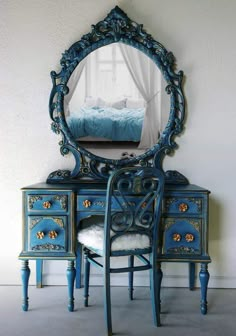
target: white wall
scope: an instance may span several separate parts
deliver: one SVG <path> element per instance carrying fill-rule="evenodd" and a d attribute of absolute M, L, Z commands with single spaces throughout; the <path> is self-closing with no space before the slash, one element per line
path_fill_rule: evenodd
<path fill-rule="evenodd" d="M 166 159 L 165 164 L 166 169 L 176 169 L 186 175 L 191 182 L 205 187 L 211 190 L 210 214 L 210 234 L 209 249 L 213 262 L 209 267 L 211 275 L 210 287 L 236 287 L 236 256 L 234 248 L 236 232 L 235 223 L 236 216 L 234 175 L 236 168 L 235 150 L 236 146 L 235 78 L 236 68 L 236 44 L 235 39 L 236 23 L 235 19 L 236 5 L 235 0 L 164 0 L 131 0 L 127 1 L 103 0 L 1 0 L 0 5 L 0 98 L 1 116 L 0 151 L 1 155 L 0 194 L 1 216 L 0 253 L 1 284 L 20 284 L 20 263 L 16 258 L 21 249 L 21 187 L 30 184 L 45 180 L 50 172 L 59 168 L 73 167 L 73 159 L 61 157 L 58 144 L 59 138 L 51 132 L 48 111 L 48 99 L 51 88 L 50 70 L 58 70 L 61 53 L 90 29 L 90 25 L 104 18 L 109 11 L 117 4 L 134 20 L 143 24 L 146 29 L 169 50 L 173 51 L 177 59 L 178 69 L 183 69 L 186 76 L 185 94 L 187 99 L 187 110 L 186 129 L 183 135 L 177 139 L 180 148 L 173 157 Z M 164 284 L 173 286 L 186 285 L 187 265 L 163 265 L 165 277 Z M 47 284 L 65 284 L 64 263 L 55 263 L 46 264 Z"/>

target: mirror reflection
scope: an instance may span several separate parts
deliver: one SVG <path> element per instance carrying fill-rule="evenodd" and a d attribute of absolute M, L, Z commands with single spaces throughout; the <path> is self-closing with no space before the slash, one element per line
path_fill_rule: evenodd
<path fill-rule="evenodd" d="M 74 138 L 81 146 L 98 155 L 111 158 L 111 151 L 115 148 L 120 149 L 119 155 L 113 158 L 126 158 L 140 154 L 157 143 L 165 118 L 169 112 L 165 106 L 165 99 L 161 99 L 162 95 L 162 79 L 161 72 L 153 61 L 143 53 L 135 48 L 122 43 L 114 43 L 95 50 L 83 60 L 79 64 L 72 74 L 68 83 L 69 94 L 65 96 L 65 104 L 64 108 L 67 124 Z M 109 154 L 105 155 L 107 150 Z M 164 114 L 163 110 L 167 110 Z"/>

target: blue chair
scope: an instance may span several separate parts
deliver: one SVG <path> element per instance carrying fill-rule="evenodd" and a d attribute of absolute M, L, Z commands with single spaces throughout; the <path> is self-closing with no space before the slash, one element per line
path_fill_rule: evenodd
<path fill-rule="evenodd" d="M 129 294 L 131 301 L 133 298 L 133 272 L 138 271 L 150 270 L 150 282 L 153 316 L 155 325 L 160 326 L 160 285 L 159 287 L 161 274 L 157 269 L 157 260 L 159 244 L 160 217 L 164 186 L 164 174 L 159 169 L 148 167 L 127 167 L 113 172 L 109 179 L 107 189 L 105 219 L 103 224 L 94 224 L 81 230 L 78 235 L 78 241 L 84 246 L 85 264 L 84 304 L 88 307 L 90 263 L 103 269 L 104 283 L 104 308 L 107 331 L 108 336 L 112 335 L 111 303 L 110 290 L 110 273 L 129 272 Z M 128 267 L 116 268 L 110 268 L 110 258 L 120 256 L 128 256 Z M 144 264 L 134 265 L 134 257 L 138 258 Z M 103 262 L 101 263 L 96 260 L 97 257 L 102 257 Z M 143 256 L 149 254 L 149 258 Z"/>

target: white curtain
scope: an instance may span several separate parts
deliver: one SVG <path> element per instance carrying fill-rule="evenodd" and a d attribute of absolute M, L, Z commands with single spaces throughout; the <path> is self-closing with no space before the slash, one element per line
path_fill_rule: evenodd
<path fill-rule="evenodd" d="M 126 63 L 128 69 L 139 91 L 146 103 L 146 107 L 145 111 L 140 143 L 139 146 L 140 149 L 144 149 L 151 148 L 155 143 L 156 145 L 159 135 L 161 122 L 160 121 L 160 98 L 160 72 L 156 64 L 146 55 L 135 48 L 119 42 L 120 49 Z"/>
<path fill-rule="evenodd" d="M 70 114 L 69 105 L 70 102 L 74 93 L 81 76 L 81 75 L 86 63 L 86 58 L 79 63 L 71 75 L 71 76 L 67 84 L 67 85 L 69 88 L 69 92 L 64 98 L 64 110 L 65 116 L 68 116 Z"/>

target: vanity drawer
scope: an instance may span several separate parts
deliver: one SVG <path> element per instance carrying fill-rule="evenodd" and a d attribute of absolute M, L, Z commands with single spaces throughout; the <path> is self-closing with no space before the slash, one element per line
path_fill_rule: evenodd
<path fill-rule="evenodd" d="M 63 252 L 67 251 L 67 216 L 28 216 L 28 251 L 41 252 Z"/>
<path fill-rule="evenodd" d="M 163 248 L 163 252 L 164 254 L 193 255 L 197 255 L 201 254 L 201 242 L 202 220 L 199 218 L 162 218 Z"/>
<path fill-rule="evenodd" d="M 68 210 L 68 194 L 64 193 L 46 194 L 40 194 L 36 193 L 38 194 L 27 194 L 27 211 L 30 212 L 40 212 L 44 211 L 45 212 L 67 212 Z"/>
<path fill-rule="evenodd" d="M 97 211 L 104 212 L 106 207 L 106 197 L 100 196 L 96 197 L 92 196 L 78 196 L 77 199 L 77 211 Z M 117 210 L 115 209 L 119 209 L 121 204 L 125 202 L 124 201 L 121 197 L 120 200 L 120 204 L 118 200 L 114 198 L 112 201 L 112 209 Z M 131 205 L 133 204 L 137 204 L 142 198 L 143 197 L 139 197 L 127 196 L 126 198 Z"/>
<path fill-rule="evenodd" d="M 202 205 L 203 201 L 202 198 L 198 197 L 181 197 L 175 196 L 177 197 L 165 197 L 163 201 L 163 211 L 164 215 L 165 213 L 169 215 L 171 214 L 175 214 L 179 215 L 182 214 L 186 215 L 187 214 L 194 215 L 198 215 L 202 213 Z"/>

